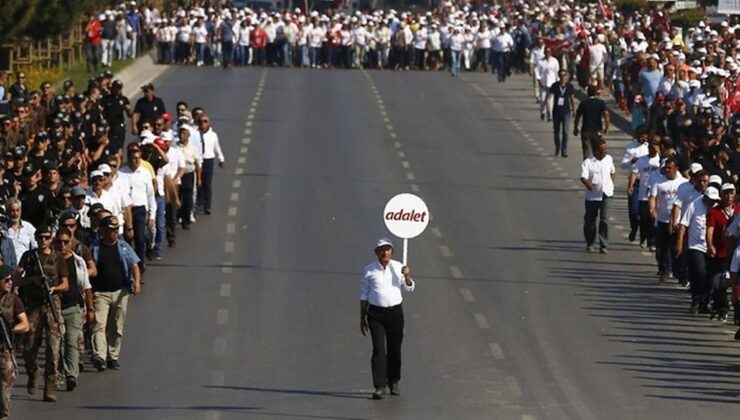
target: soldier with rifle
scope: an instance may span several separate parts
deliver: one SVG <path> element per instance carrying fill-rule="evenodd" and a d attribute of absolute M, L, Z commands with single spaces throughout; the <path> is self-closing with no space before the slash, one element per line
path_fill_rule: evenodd
<path fill-rule="evenodd" d="M 68 270 L 64 257 L 52 248 L 52 232 L 50 226 L 39 226 L 34 235 L 39 248 L 26 251 L 22 256 L 13 279 L 19 288 L 21 298 L 26 308 L 30 329 L 23 342 L 23 354 L 29 379 L 27 386 L 27 392 L 33 396 L 36 392 L 36 378 L 38 367 L 37 358 L 39 349 L 44 338 L 46 342 L 45 379 L 43 400 L 49 402 L 56 402 L 55 386 L 59 369 L 60 346 L 63 327 L 59 294 L 68 290 Z"/>
<path fill-rule="evenodd" d="M 17 374 L 17 366 L 13 351 L 14 347 L 13 338 L 15 334 L 21 334 L 29 331 L 29 325 L 24 306 L 18 296 L 12 291 L 13 285 L 12 277 L 13 269 L 8 265 L 0 265 L 0 272 L 0 397 L 0 419 L 10 419 L 10 410 L 11 394 Z"/>

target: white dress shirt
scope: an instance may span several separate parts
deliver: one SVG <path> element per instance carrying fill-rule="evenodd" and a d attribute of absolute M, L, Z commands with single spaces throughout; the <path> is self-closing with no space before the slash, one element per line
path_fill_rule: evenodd
<path fill-rule="evenodd" d="M 538 62 L 535 68 L 535 76 L 536 80 L 540 81 L 542 86 L 548 88 L 558 81 L 558 73 L 560 68 L 560 64 L 558 60 L 552 56 L 549 58 L 544 58 Z"/>
<path fill-rule="evenodd" d="M 4 227 L 5 235 L 12 241 L 15 251 L 17 260 L 15 264 L 19 264 L 21 257 L 25 252 L 38 247 L 35 238 L 35 228 L 31 223 L 21 220 L 18 227 L 15 229 L 11 228 L 8 222 Z"/>
<path fill-rule="evenodd" d="M 707 253 L 706 232 L 706 216 L 708 209 L 705 205 L 701 196 L 692 201 L 684 211 L 681 218 L 680 224 L 687 228 L 687 238 L 688 249 L 694 250 Z"/>
<path fill-rule="evenodd" d="M 136 170 L 132 170 L 129 166 L 123 166 L 119 171 L 119 176 L 123 177 L 127 177 L 130 191 L 131 203 L 132 207 L 139 207 L 144 206 L 148 214 L 148 219 L 155 220 L 157 207 L 154 191 L 152 174 L 140 165 Z"/>
<path fill-rule="evenodd" d="M 384 269 L 379 261 L 375 261 L 367 266 L 364 271 L 364 275 L 361 284 L 361 291 L 360 300 L 369 302 L 369 304 L 381 307 L 391 307 L 401 304 L 402 300 L 402 287 L 406 292 L 411 292 L 415 289 L 415 284 L 412 279 L 411 286 L 406 285 L 404 277 L 401 273 L 403 266 L 401 262 L 392 259 Z"/>
<path fill-rule="evenodd" d="M 218 136 L 215 131 L 210 127 L 206 133 L 200 133 L 203 140 L 203 152 L 202 159 L 212 159 L 217 158 L 220 162 L 224 162 L 224 156 L 221 149 Z"/>

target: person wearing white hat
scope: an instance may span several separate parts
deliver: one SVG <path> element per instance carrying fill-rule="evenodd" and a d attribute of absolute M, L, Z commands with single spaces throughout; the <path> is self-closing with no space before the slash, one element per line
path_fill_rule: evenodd
<path fill-rule="evenodd" d="M 381 238 L 376 242 L 374 252 L 378 259 L 365 267 L 361 285 L 360 299 L 361 315 L 360 326 L 362 335 L 366 336 L 369 330 L 372 339 L 373 349 L 371 364 L 374 389 L 372 399 L 383 399 L 386 386 L 390 388 L 391 395 L 400 395 L 399 384 L 401 377 L 401 346 L 403 337 L 404 317 L 402 306 L 402 291 L 413 292 L 415 288 L 415 282 L 411 277 L 411 269 L 393 258 L 394 248 L 392 242 L 386 238 Z"/>
<path fill-rule="evenodd" d="M 715 206 L 720 199 L 719 191 L 716 187 L 710 186 L 705 189 L 701 199 L 697 199 L 690 203 L 683 212 L 678 227 L 678 236 L 675 246 L 675 254 L 680 255 L 685 251 L 688 264 L 689 277 L 692 299 L 688 312 L 692 314 L 699 313 L 708 314 L 709 288 L 707 266 L 707 255 L 708 249 L 706 237 L 707 219 L 707 214 L 710 209 Z M 684 239 L 686 239 L 686 248 L 684 251 Z"/>

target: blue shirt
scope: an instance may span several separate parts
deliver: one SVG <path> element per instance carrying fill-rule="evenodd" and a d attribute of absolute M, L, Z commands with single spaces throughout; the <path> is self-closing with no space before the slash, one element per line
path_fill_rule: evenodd
<path fill-rule="evenodd" d="M 118 239 L 117 243 L 119 254 L 121 258 L 122 267 L 124 271 L 124 277 L 127 281 L 127 285 L 130 286 L 134 283 L 133 271 L 132 269 L 134 265 L 139 264 L 140 260 L 133 249 L 127 242 Z M 100 243 L 97 241 L 91 245 L 90 250 L 94 260 L 98 262 L 100 250 Z"/>
<path fill-rule="evenodd" d="M 648 107 L 651 105 L 655 97 L 662 75 L 660 71 L 656 69 L 657 70 L 652 71 L 644 70 L 639 73 L 639 77 L 640 85 L 642 89 L 642 94 Z"/>

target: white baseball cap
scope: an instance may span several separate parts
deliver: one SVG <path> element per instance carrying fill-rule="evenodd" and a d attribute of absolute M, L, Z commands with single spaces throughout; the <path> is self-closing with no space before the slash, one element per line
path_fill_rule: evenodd
<path fill-rule="evenodd" d="M 722 178 L 718 175 L 711 175 L 709 178 L 709 184 L 716 184 L 720 185 L 724 183 L 723 182 Z"/>
<path fill-rule="evenodd" d="M 377 248 L 388 245 L 392 247 L 393 247 L 393 245 L 389 238 L 384 237 L 377 240 L 375 248 Z"/>
<path fill-rule="evenodd" d="M 721 187 L 720 191 L 723 192 L 729 190 L 735 191 L 736 189 L 733 183 L 724 183 Z"/>
<path fill-rule="evenodd" d="M 720 200 L 720 198 L 718 190 L 714 187 L 708 187 L 704 192 L 704 196 L 710 199 L 715 201 Z"/>
<path fill-rule="evenodd" d="M 700 171 L 703 170 L 703 166 L 699 163 L 697 163 L 695 162 L 690 165 L 689 171 L 693 174 L 695 174 Z"/>

